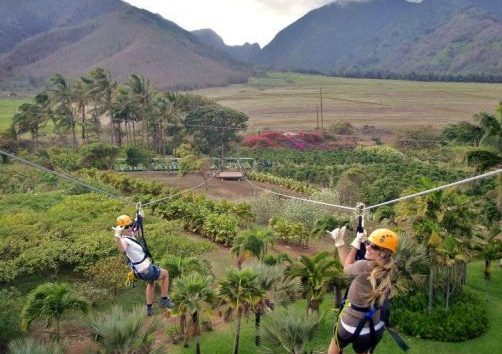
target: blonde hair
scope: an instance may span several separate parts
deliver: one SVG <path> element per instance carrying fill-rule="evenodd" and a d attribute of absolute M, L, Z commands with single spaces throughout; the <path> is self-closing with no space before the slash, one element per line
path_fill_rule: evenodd
<path fill-rule="evenodd" d="M 386 298 L 392 297 L 393 293 L 393 288 L 391 278 L 396 265 L 395 260 L 391 257 L 391 253 L 388 253 L 385 258 L 376 260 L 369 263 L 375 266 L 369 275 L 368 279 L 373 289 L 365 297 L 366 301 L 371 307 L 376 306 L 381 307 Z"/>

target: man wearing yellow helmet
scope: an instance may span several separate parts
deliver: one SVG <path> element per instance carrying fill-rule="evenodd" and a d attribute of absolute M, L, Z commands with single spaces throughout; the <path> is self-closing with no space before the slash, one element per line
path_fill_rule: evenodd
<path fill-rule="evenodd" d="M 161 285 L 161 294 L 162 298 L 159 303 L 159 307 L 172 308 L 175 306 L 168 297 L 169 283 L 169 275 L 167 271 L 153 264 L 149 258 L 148 253 L 140 242 L 136 238 L 132 219 L 127 215 L 122 215 L 117 218 L 117 226 L 113 228 L 117 245 L 120 251 L 127 256 L 129 266 L 137 278 L 143 280 L 147 281 L 146 294 L 147 315 L 152 317 L 153 313 L 152 303 L 154 299 L 155 281 L 160 279 Z"/>
<path fill-rule="evenodd" d="M 396 264 L 391 255 L 397 251 L 399 240 L 397 233 L 387 229 L 378 229 L 373 231 L 366 240 L 366 231 L 358 232 L 349 249 L 345 246 L 344 237 L 345 228 L 334 230 L 330 233 L 335 242 L 340 260 L 344 266 L 344 273 L 353 278 L 347 294 L 347 298 L 343 308 L 340 312 L 331 343 L 327 354 L 335 354 L 342 353 L 343 348 L 351 344 L 356 353 L 372 353 L 382 336 L 386 326 L 380 317 L 381 308 L 385 300 L 392 296 L 391 274 Z M 364 241 L 366 248 L 365 259 L 356 261 L 356 255 Z"/>

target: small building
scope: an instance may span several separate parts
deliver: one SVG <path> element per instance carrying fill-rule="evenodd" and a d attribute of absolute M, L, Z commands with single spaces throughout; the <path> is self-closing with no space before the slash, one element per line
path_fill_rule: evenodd
<path fill-rule="evenodd" d="M 234 171 L 223 171 L 218 173 L 216 177 L 221 180 L 243 180 L 244 176 L 243 176 L 242 172 Z"/>

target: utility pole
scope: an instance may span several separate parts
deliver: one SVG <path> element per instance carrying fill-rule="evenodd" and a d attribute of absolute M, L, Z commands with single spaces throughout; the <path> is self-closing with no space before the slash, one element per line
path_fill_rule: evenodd
<path fill-rule="evenodd" d="M 319 107 L 320 106 L 316 105 L 316 129 L 319 129 Z"/>
<path fill-rule="evenodd" d="M 322 91 L 322 87 L 320 87 L 320 113 L 321 125 L 321 129 L 325 128 L 323 126 L 323 108 Z"/>

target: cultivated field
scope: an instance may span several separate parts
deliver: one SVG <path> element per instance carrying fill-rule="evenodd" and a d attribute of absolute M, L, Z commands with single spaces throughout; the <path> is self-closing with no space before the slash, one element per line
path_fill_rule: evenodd
<path fill-rule="evenodd" d="M 502 97 L 502 84 L 466 83 L 439 83 L 405 81 L 334 78 L 322 76 L 286 73 L 270 73 L 264 76 L 250 79 L 249 83 L 220 88 L 199 89 L 196 93 L 215 99 L 218 103 L 241 111 L 249 115 L 251 130 L 267 127 L 281 129 L 291 129 L 312 128 L 316 126 L 317 108 L 320 116 L 320 87 L 322 89 L 324 128 L 338 120 L 345 120 L 357 126 L 372 125 L 379 127 L 394 128 L 416 125 L 432 125 L 439 128 L 449 123 L 472 119 L 473 114 L 483 111 L 492 112 Z"/>

